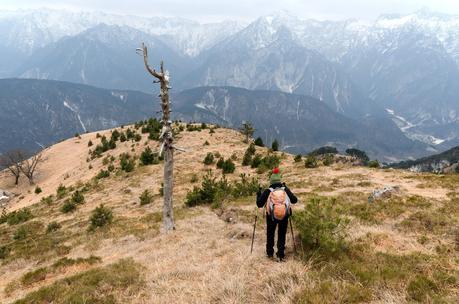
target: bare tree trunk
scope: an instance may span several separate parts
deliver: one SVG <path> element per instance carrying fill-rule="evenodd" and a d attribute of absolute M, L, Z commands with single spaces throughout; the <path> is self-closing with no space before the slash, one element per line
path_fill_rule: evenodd
<path fill-rule="evenodd" d="M 174 230 L 175 228 L 173 210 L 173 157 L 174 153 L 173 149 L 167 149 L 164 153 L 164 158 L 165 162 L 164 167 L 164 193 L 163 216 L 163 226 L 166 231 Z"/>
<path fill-rule="evenodd" d="M 169 78 L 166 72 L 164 71 L 163 62 L 161 62 L 160 68 L 160 72 L 157 72 L 148 65 L 148 54 L 146 46 L 142 43 L 142 49 L 145 67 L 150 74 L 156 78 L 160 84 L 160 89 L 161 105 L 163 114 L 162 121 L 162 129 L 160 137 L 161 143 L 161 148 L 160 153 L 164 153 L 164 185 L 163 192 L 164 196 L 163 209 L 163 230 L 167 232 L 175 229 L 173 210 L 173 176 L 174 156 L 173 137 L 170 116 L 169 87 Z"/>

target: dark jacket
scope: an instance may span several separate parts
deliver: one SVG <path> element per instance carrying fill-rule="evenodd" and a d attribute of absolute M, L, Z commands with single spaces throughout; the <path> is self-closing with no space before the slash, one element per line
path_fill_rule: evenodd
<path fill-rule="evenodd" d="M 262 193 L 260 190 L 257 194 L 257 200 L 256 202 L 258 207 L 260 208 L 264 207 L 267 201 L 271 191 L 268 189 L 265 189 Z M 277 188 L 284 187 L 287 194 L 292 204 L 296 204 L 298 200 L 297 198 L 284 183 L 277 183 L 270 185 L 270 187 L 268 188 L 273 188 L 273 189 Z"/>

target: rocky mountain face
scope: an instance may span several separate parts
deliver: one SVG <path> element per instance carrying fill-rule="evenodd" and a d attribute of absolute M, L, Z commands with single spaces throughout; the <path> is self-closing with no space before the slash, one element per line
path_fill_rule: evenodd
<path fill-rule="evenodd" d="M 404 161 L 390 165 L 394 168 L 408 169 L 414 172 L 423 172 L 444 173 L 459 172 L 459 146 L 446 151 L 439 154 L 433 155 L 415 160 L 408 161 Z"/>
<path fill-rule="evenodd" d="M 311 96 L 322 101 L 337 112 L 361 122 L 390 118 L 406 137 L 430 146 L 432 152 L 444 150 L 459 144 L 458 91 L 459 67 L 459 17 L 423 11 L 408 15 L 384 15 L 372 23 L 358 20 L 332 21 L 303 20 L 284 12 L 259 18 L 246 26 L 236 22 L 227 21 L 208 25 L 177 18 L 123 16 L 101 13 L 74 13 L 62 11 L 39 10 L 35 11 L 0 12 L 0 56 L 0 76 L 63 80 L 113 89 L 129 89 L 151 92 L 151 81 L 143 69 L 141 59 L 133 52 L 143 40 L 149 45 L 152 65 L 164 59 L 171 74 L 171 83 L 176 91 L 201 86 L 236 86 L 254 90 L 272 90 Z"/>
<path fill-rule="evenodd" d="M 405 137 L 398 128 L 387 119 L 373 117 L 362 120 L 354 120 L 334 111 L 321 101 L 310 97 L 272 91 L 255 91 L 230 87 L 204 87 L 188 90 L 172 95 L 173 105 L 173 118 L 189 121 L 200 121 L 218 124 L 238 129 L 243 121 L 251 121 L 256 129 L 256 136 L 261 136 L 268 145 L 275 139 L 279 140 L 283 149 L 297 153 L 306 153 L 320 146 L 331 145 L 343 150 L 352 147 L 366 150 L 371 156 L 386 160 L 404 159 L 409 155 L 424 155 L 418 151 L 426 152 L 426 147 Z M 0 153 L 15 148 L 35 150 L 79 133 L 110 128 L 155 116 L 160 107 L 156 95 L 132 91 L 110 90 L 65 82 L 41 80 L 5 79 L 0 81 L 0 106 L 3 110 L 0 114 Z"/>
<path fill-rule="evenodd" d="M 73 136 L 77 133 L 81 133 L 115 127 L 152 116 L 155 109 L 151 95 L 132 91 L 124 91 L 106 90 L 88 86 L 55 81 L 37 80 L 2 79 L 0 83 L 0 122 L 0 153 L 11 149 L 18 148 L 33 151 Z"/>
<path fill-rule="evenodd" d="M 186 69 L 188 64 L 181 55 L 177 53 L 156 37 L 126 26 L 121 26 L 100 24 L 75 36 L 63 38 L 39 50 L 18 68 L 17 73 L 21 78 L 54 79 L 85 84 L 89 84 L 104 88 L 133 89 L 147 92 L 152 90 L 151 80 L 144 67 L 142 58 L 134 53 L 141 41 L 146 43 L 150 48 L 152 61 L 159 62 L 161 57 L 168 63 L 167 67 L 172 75 L 177 75 L 181 69 Z"/>
<path fill-rule="evenodd" d="M 343 151 L 348 148 L 355 147 L 367 151 L 371 157 L 375 157 L 387 161 L 392 157 L 403 158 L 426 150 L 424 146 L 408 139 L 402 133 L 389 119 L 373 117 L 357 121 L 335 112 L 320 100 L 305 96 L 269 91 L 252 91 L 240 88 L 224 87 L 204 87 L 184 91 L 174 97 L 178 113 L 178 118 L 194 121 L 201 121 L 220 124 L 238 129 L 244 120 L 252 122 L 256 130 L 256 136 L 260 136 L 268 145 L 275 139 L 279 140 L 282 148 L 288 151 L 296 153 L 305 153 L 319 147 L 327 145 L 337 147 Z"/>

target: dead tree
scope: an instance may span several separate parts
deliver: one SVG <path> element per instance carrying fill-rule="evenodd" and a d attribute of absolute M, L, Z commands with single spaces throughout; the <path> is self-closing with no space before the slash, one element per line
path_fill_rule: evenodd
<path fill-rule="evenodd" d="M 174 154 L 173 138 L 170 114 L 171 112 L 169 98 L 169 77 L 168 72 L 164 70 L 163 60 L 160 64 L 160 70 L 159 72 L 149 66 L 148 61 L 148 53 L 147 48 L 143 42 L 142 44 L 142 49 L 136 49 L 143 54 L 144 63 L 145 67 L 150 74 L 158 80 L 153 83 L 160 83 L 160 93 L 162 112 L 162 118 L 161 122 L 162 126 L 162 130 L 160 136 L 161 146 L 160 151 L 160 155 L 164 154 L 164 183 L 163 192 L 164 196 L 163 213 L 163 227 L 165 232 L 170 231 L 175 229 L 173 209 L 173 176 Z"/>
<path fill-rule="evenodd" d="M 23 156 L 24 154 L 25 153 L 18 149 L 16 150 L 11 150 L 0 156 L 0 169 L 4 168 L 8 170 L 13 176 L 15 179 L 15 185 L 18 185 L 20 176 L 22 171 L 21 169 L 23 165 L 23 160 L 24 160 Z"/>
<path fill-rule="evenodd" d="M 23 174 L 28 178 L 30 185 L 34 185 L 34 175 L 36 171 L 36 169 L 39 163 L 41 163 L 43 159 L 41 151 L 29 158 L 24 154 L 23 155 L 23 159 L 22 165 L 20 168 Z"/>

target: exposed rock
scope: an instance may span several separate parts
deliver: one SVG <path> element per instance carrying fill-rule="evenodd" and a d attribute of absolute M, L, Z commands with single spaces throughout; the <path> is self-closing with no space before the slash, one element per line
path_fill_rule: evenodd
<path fill-rule="evenodd" d="M 0 189 L 0 207 L 5 207 L 6 205 L 10 200 L 13 195 L 13 194 L 7 191 L 3 190 Z"/>
<path fill-rule="evenodd" d="M 384 199 L 389 198 L 394 194 L 399 192 L 400 191 L 400 187 L 398 186 L 387 186 L 381 189 L 377 189 L 373 190 L 372 194 L 369 196 L 368 201 L 371 202 L 378 199 Z"/>

